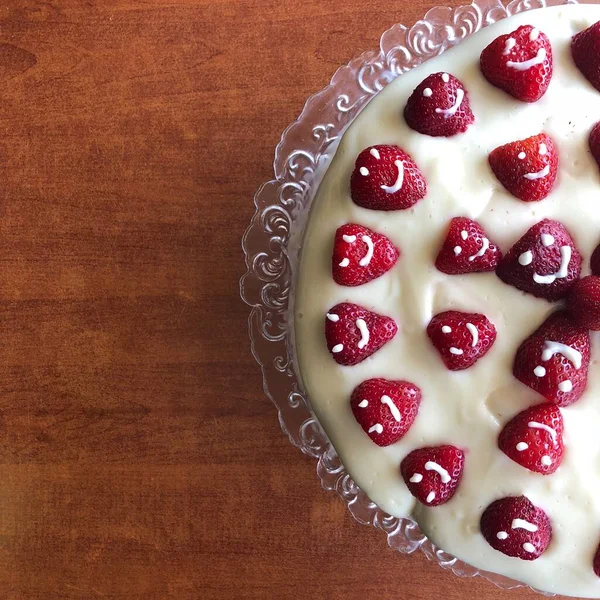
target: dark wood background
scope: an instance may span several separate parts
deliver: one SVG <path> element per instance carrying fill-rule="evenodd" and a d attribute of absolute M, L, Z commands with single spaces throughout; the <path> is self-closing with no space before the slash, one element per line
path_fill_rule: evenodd
<path fill-rule="evenodd" d="M 481 579 L 462 581 L 430 564 L 420 555 L 405 557 L 387 548 L 383 534 L 355 523 L 340 500 L 320 489 L 313 462 L 291 446 L 279 428 L 275 411 L 262 392 L 259 371 L 250 355 L 246 329 L 247 307 L 239 300 L 237 286 L 244 268 L 239 239 L 253 212 L 252 197 L 259 184 L 271 177 L 273 152 L 281 132 L 299 114 L 307 97 L 324 86 L 339 65 L 377 44 L 380 34 L 396 22 L 413 23 L 433 1 L 295 0 L 1 0 L 0 13 L 0 598 L 4 599 L 329 599 L 451 600 L 465 597 L 534 599 L 532 592 L 501 592 Z"/>

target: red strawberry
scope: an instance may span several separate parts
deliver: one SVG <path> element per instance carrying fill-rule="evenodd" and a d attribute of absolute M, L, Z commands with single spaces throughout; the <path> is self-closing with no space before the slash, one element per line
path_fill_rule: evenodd
<path fill-rule="evenodd" d="M 589 147 L 593 157 L 600 167 L 600 122 L 593 127 L 590 133 L 589 138 Z"/>
<path fill-rule="evenodd" d="M 596 331 L 600 330 L 600 277 L 592 275 L 583 278 L 575 283 L 571 291 L 567 300 L 567 307 L 573 320 L 580 326 L 584 328 Z"/>
<path fill-rule="evenodd" d="M 516 378 L 551 402 L 559 406 L 567 406 L 578 400 L 586 389 L 590 356 L 590 339 L 588 331 L 573 322 L 564 310 L 551 315 L 534 333 L 523 342 L 517 351 L 513 367 L 513 373 Z"/>
<path fill-rule="evenodd" d="M 593 562 L 593 569 L 595 574 L 599 577 L 600 577 L 600 546 L 599 546 L 595 554 Z"/>
<path fill-rule="evenodd" d="M 557 301 L 567 296 L 570 290 L 581 274 L 582 259 L 569 232 L 561 223 L 548 219 L 544 219 L 529 229 L 523 236 L 509 251 L 500 262 L 496 271 L 499 278 L 506 283 L 535 296 L 552 302 Z"/>
<path fill-rule="evenodd" d="M 500 250 L 489 238 L 481 226 L 473 220 L 463 217 L 454 217 L 451 222 L 444 242 L 435 263 L 438 270 L 447 274 L 461 274 L 477 272 L 494 271 L 502 255 Z"/>
<path fill-rule="evenodd" d="M 402 210 L 409 208 L 415 204 L 427 194 L 427 186 L 424 177 L 419 168 L 409 155 L 397 146 L 389 145 L 378 145 L 364 149 L 357 158 L 354 171 L 351 178 L 351 197 L 355 204 L 364 208 L 383 211 Z"/>
<path fill-rule="evenodd" d="M 546 35 L 530 25 L 520 26 L 516 31 L 499 37 L 483 50 L 480 59 L 481 70 L 486 79 L 493 85 L 503 90 L 514 97 L 525 102 L 536 102 L 546 93 L 553 73 L 553 65 L 552 50 L 550 42 Z"/>
<path fill-rule="evenodd" d="M 333 278 L 338 285 L 351 286 L 359 286 L 379 277 L 391 269 L 395 264 L 400 254 L 398 250 L 387 237 L 358 224 L 346 224 L 338 228 L 335 236 L 332 260 L 332 268 Z"/>
<path fill-rule="evenodd" d="M 574 61 L 578 68 L 594 87 L 600 91 L 600 21 L 587 29 L 577 34 L 573 37 L 571 49 Z"/>
<path fill-rule="evenodd" d="M 481 517 L 480 526 L 482 534 L 490 546 L 508 556 L 519 558 L 523 560 L 534 560 L 540 557 L 549 545 L 552 538 L 552 528 L 550 520 L 547 515 L 541 508 L 537 507 L 525 496 L 507 497 L 495 501 L 487 507 Z"/>
<path fill-rule="evenodd" d="M 540 201 L 548 196 L 555 184 L 558 172 L 558 152 L 553 141 L 547 134 L 541 134 L 522 140 L 512 142 L 497 148 L 489 154 L 489 163 L 494 173 L 500 182 L 512 195 L 526 202 Z"/>
<path fill-rule="evenodd" d="M 596 247 L 596 248 L 592 254 L 590 261 L 590 265 L 592 274 L 595 275 L 600 276 L 600 245 Z"/>
<path fill-rule="evenodd" d="M 411 383 L 404 381 L 392 381 L 384 379 L 370 379 L 359 385 L 351 395 L 351 408 L 357 421 L 375 444 L 383 447 L 393 444 L 401 439 L 408 431 L 416 418 L 421 400 L 421 392 L 419 388 Z"/>
<path fill-rule="evenodd" d="M 400 466 L 401 474 L 410 492 L 423 504 L 433 507 L 448 502 L 456 492 L 461 479 L 464 467 L 464 452 L 456 447 L 449 445 L 434 447 L 427 447 L 415 450 L 405 457 Z"/>
<path fill-rule="evenodd" d="M 394 337 L 397 331 L 397 327 L 394 321 L 389 317 L 377 314 L 357 305 L 348 303 L 342 303 L 331 308 L 327 314 L 325 322 L 325 334 L 328 348 L 336 362 L 343 365 L 355 365 L 369 357 Z"/>
<path fill-rule="evenodd" d="M 448 369 L 454 371 L 466 369 L 470 367 L 490 350 L 496 338 L 496 330 L 493 324 L 482 314 L 448 311 L 434 316 L 427 327 L 427 333 Z"/>
<path fill-rule="evenodd" d="M 409 98 L 404 111 L 404 116 L 407 123 L 411 128 L 423 134 L 436 137 L 449 137 L 464 132 L 475 120 L 470 107 L 468 93 L 461 82 L 455 77 L 447 73 L 436 73 L 429 76 L 417 87 Z"/>
<path fill-rule="evenodd" d="M 559 407 L 545 403 L 527 409 L 516 415 L 511 421 L 506 424 L 499 437 L 498 446 L 507 456 L 520 465 L 529 470 L 547 475 L 555 472 L 562 462 L 564 450 L 563 441 L 563 420 Z"/>

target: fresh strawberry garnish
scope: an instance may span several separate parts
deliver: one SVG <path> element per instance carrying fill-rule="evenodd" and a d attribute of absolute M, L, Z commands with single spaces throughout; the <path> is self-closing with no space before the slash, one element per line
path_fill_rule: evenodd
<path fill-rule="evenodd" d="M 583 278 L 575 283 L 570 292 L 567 302 L 567 307 L 573 320 L 581 327 L 596 331 L 600 330 L 600 276 L 591 275 Z"/>
<path fill-rule="evenodd" d="M 368 209 L 386 211 L 403 210 L 411 207 L 426 195 L 427 191 L 426 182 L 419 168 L 409 155 L 397 146 L 389 145 L 378 145 L 367 148 L 361 152 L 356 161 L 355 168 L 351 178 L 351 198 L 357 205 Z"/>
<path fill-rule="evenodd" d="M 592 129 L 589 136 L 589 147 L 593 157 L 600 168 L 600 121 Z"/>
<path fill-rule="evenodd" d="M 421 400 L 421 390 L 413 384 L 405 381 L 392 381 L 380 378 L 367 380 L 358 386 L 351 395 L 351 405 L 352 411 L 357 421 L 375 444 L 383 447 L 393 444 L 401 439 L 408 431 L 416 418 Z"/>
<path fill-rule="evenodd" d="M 512 195 L 526 202 L 540 201 L 547 197 L 554 186 L 558 171 L 558 152 L 552 139 L 547 135 L 543 133 L 523 140 L 512 142 L 497 148 L 489 154 L 489 163 L 494 173 L 500 182 Z"/>
<path fill-rule="evenodd" d="M 351 286 L 359 286 L 379 277 L 391 269 L 395 264 L 399 256 L 400 252 L 387 237 L 358 224 L 346 224 L 338 228 L 335 236 L 332 260 L 332 268 L 333 278 L 338 285 Z"/>
<path fill-rule="evenodd" d="M 523 342 L 517 351 L 513 367 L 513 373 L 516 378 L 551 402 L 559 406 L 567 406 L 578 400 L 586 389 L 590 356 L 590 339 L 588 331 L 574 323 L 564 310 L 551 315 L 534 333 Z"/>
<path fill-rule="evenodd" d="M 438 270 L 447 274 L 461 274 L 477 272 L 494 271 L 502 255 L 500 250 L 489 238 L 481 226 L 473 220 L 463 217 L 454 217 L 451 222 L 444 242 L 435 263 Z"/>
<path fill-rule="evenodd" d="M 480 59 L 482 73 L 491 84 L 503 90 L 514 97 L 525 102 L 534 102 L 540 99 L 547 91 L 553 72 L 553 61 L 551 44 L 546 35 L 530 25 L 520 26 L 516 31 L 499 37 L 483 50 Z"/>
<path fill-rule="evenodd" d="M 600 577 L 600 546 L 599 546 L 595 554 L 593 562 L 593 569 L 595 574 L 599 577 Z"/>
<path fill-rule="evenodd" d="M 587 29 L 577 34 L 573 37 L 571 49 L 573 58 L 575 63 L 584 76 L 588 79 L 593 86 L 600 91 L 600 22 L 598 22 Z"/>
<path fill-rule="evenodd" d="M 561 223 L 546 218 L 530 228 L 525 234 L 509 251 L 500 262 L 496 270 L 498 277 L 504 282 L 532 295 L 553 302 L 566 297 L 581 273 L 582 259 L 570 234 Z"/>
<path fill-rule="evenodd" d="M 475 120 L 470 107 L 468 94 L 462 83 L 455 77 L 447 73 L 436 73 L 427 77 L 414 91 L 408 100 L 404 113 L 407 124 L 413 129 L 423 134 L 438 137 L 449 137 L 464 132 Z"/>
<path fill-rule="evenodd" d="M 449 445 L 434 447 L 427 447 L 415 450 L 405 457 L 400 466 L 401 474 L 410 492 L 422 503 L 431 507 L 446 503 L 452 498 L 456 491 L 460 482 L 464 467 L 464 452 L 456 447 Z"/>
<path fill-rule="evenodd" d="M 490 546 L 508 556 L 530 561 L 539 558 L 549 545 L 552 538 L 552 528 L 549 517 L 541 508 L 537 507 L 525 496 L 507 497 L 495 501 L 487 507 L 481 517 L 480 526 L 482 534 Z"/>
<path fill-rule="evenodd" d="M 328 349 L 335 361 L 342 365 L 355 365 L 369 357 L 394 337 L 397 331 L 397 327 L 393 319 L 370 311 L 358 305 L 347 303 L 342 303 L 335 306 L 328 311 L 325 321 L 325 333 Z"/>
<path fill-rule="evenodd" d="M 496 330 L 493 324 L 482 314 L 448 311 L 434 316 L 427 327 L 427 333 L 433 344 L 440 354 L 443 361 L 449 370 L 455 371 L 469 368 L 489 351 L 496 339 Z"/>
<path fill-rule="evenodd" d="M 527 409 L 518 414 L 506 424 L 499 437 L 498 443 L 499 447 L 507 456 L 520 465 L 529 470 L 547 475 L 555 472 L 562 462 L 564 450 L 563 439 L 563 419 L 559 408 L 551 404 L 545 403 Z"/>
<path fill-rule="evenodd" d="M 600 245 L 595 248 L 592 254 L 590 261 L 590 265 L 592 274 L 595 275 L 600 276 Z"/>

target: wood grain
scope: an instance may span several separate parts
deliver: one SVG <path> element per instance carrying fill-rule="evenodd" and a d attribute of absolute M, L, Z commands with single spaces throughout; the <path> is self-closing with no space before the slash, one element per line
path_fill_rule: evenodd
<path fill-rule="evenodd" d="M 405 558 L 387 548 L 383 535 L 355 523 L 339 499 L 320 490 L 313 461 L 299 454 L 280 431 L 275 411 L 262 392 L 258 369 L 250 355 L 246 329 L 247 309 L 238 298 L 237 282 L 244 269 L 239 239 L 253 211 L 252 197 L 259 184 L 271 176 L 273 150 L 283 129 L 298 115 L 307 97 L 324 86 L 338 66 L 377 44 L 380 34 L 395 22 L 412 23 L 434 2 L 290 0 L 4 0 L 0 5 L 0 572 L 1 599 L 288 599 L 292 598 L 450 600 L 476 595 L 485 600 L 507 595 L 480 579 L 463 581 L 429 563 L 420 555 Z M 511 592 L 512 600 L 534 599 L 532 592 Z"/>

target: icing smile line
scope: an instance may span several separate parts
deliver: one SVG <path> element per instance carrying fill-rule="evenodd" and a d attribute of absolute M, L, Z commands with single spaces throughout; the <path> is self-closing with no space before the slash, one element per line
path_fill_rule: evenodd
<path fill-rule="evenodd" d="M 404 175 L 404 166 L 402 160 L 396 160 L 394 163 L 398 169 L 398 173 L 396 181 L 393 186 L 381 185 L 381 189 L 390 194 L 400 191 L 403 185 Z"/>
<path fill-rule="evenodd" d="M 453 116 L 457 112 L 461 105 L 464 99 L 464 92 L 460 87 L 456 92 L 456 100 L 453 106 L 448 109 L 435 108 L 435 112 L 439 114 L 443 114 L 447 118 Z"/>
<path fill-rule="evenodd" d="M 524 71 L 541 64 L 545 61 L 547 53 L 546 54 L 546 49 L 542 48 L 538 50 L 536 57 L 522 62 L 507 61 L 506 65 L 519 71 Z"/>
<path fill-rule="evenodd" d="M 523 177 L 531 181 L 542 179 L 548 176 L 550 172 L 550 167 L 551 166 L 547 165 L 541 171 L 532 173 L 526 173 Z"/>

